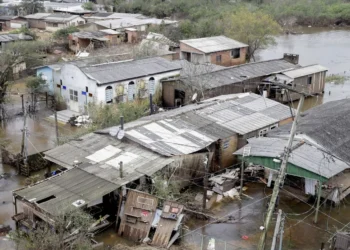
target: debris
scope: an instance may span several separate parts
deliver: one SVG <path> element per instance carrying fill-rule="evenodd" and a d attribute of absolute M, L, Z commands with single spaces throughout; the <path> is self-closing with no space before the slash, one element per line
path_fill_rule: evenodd
<path fill-rule="evenodd" d="M 250 196 L 243 193 L 242 194 L 242 195 L 251 199 L 255 199 L 254 198 Z"/>
<path fill-rule="evenodd" d="M 213 195 L 213 191 L 207 190 L 207 197 L 209 198 Z"/>
<path fill-rule="evenodd" d="M 223 198 L 223 195 L 217 195 L 216 202 L 220 202 Z"/>
<path fill-rule="evenodd" d="M 203 198 L 203 194 L 199 193 L 197 193 L 197 195 L 195 197 L 195 201 L 200 202 L 202 202 Z"/>
<path fill-rule="evenodd" d="M 226 192 L 223 193 L 224 197 L 229 197 L 233 199 L 236 197 L 239 197 L 239 194 L 236 188 L 234 188 Z"/>
<path fill-rule="evenodd" d="M 11 227 L 8 225 L 5 226 L 5 225 L 0 224 L 0 234 L 7 234 L 10 230 L 11 232 Z"/>
<path fill-rule="evenodd" d="M 246 235 L 243 235 L 242 238 L 244 240 L 248 240 L 250 238 Z"/>
<path fill-rule="evenodd" d="M 147 243 L 151 241 L 152 240 L 148 237 L 147 237 L 143 239 L 142 243 Z"/>

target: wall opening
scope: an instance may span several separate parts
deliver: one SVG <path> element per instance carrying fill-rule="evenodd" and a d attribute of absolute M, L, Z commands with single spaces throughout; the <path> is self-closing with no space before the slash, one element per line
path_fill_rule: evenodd
<path fill-rule="evenodd" d="M 44 198 L 35 202 L 38 204 L 40 204 L 45 202 L 56 198 L 54 195 L 51 195 L 51 196 Z"/>
<path fill-rule="evenodd" d="M 130 101 L 134 100 L 135 96 L 135 84 L 132 80 L 130 83 L 129 81 L 128 88 L 128 101 Z"/>
<path fill-rule="evenodd" d="M 105 89 L 105 97 L 106 103 L 112 103 L 113 101 L 113 90 L 111 86 L 107 86 Z"/>

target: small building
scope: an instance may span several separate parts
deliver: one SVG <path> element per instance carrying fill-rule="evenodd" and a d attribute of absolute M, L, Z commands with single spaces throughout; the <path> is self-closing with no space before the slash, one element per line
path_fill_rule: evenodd
<path fill-rule="evenodd" d="M 28 24 L 29 28 L 46 29 L 46 27 L 45 18 L 51 15 L 53 13 L 36 13 L 34 14 L 27 15 L 24 17 L 28 22 Z"/>
<path fill-rule="evenodd" d="M 173 60 L 178 60 L 179 58 L 179 53 L 180 49 L 179 48 L 179 44 L 173 41 L 161 34 L 156 33 L 152 32 L 149 32 L 146 37 L 146 38 L 141 41 L 140 46 L 141 49 L 151 49 L 155 51 L 174 52 Z"/>
<path fill-rule="evenodd" d="M 31 36 L 23 34 L 0 34 L 0 49 L 4 49 L 7 44 L 19 41 L 30 41 L 34 39 Z"/>
<path fill-rule="evenodd" d="M 210 63 L 225 66 L 230 66 L 242 64 L 246 62 L 246 56 L 248 45 L 229 38 L 224 36 L 214 36 L 216 37 L 197 38 L 199 39 L 180 40 L 180 59 L 184 59 L 194 63 Z"/>
<path fill-rule="evenodd" d="M 262 88 L 269 89 L 268 93 L 268 97 L 276 100 L 282 102 L 288 102 L 300 99 L 299 98 L 299 94 L 294 92 L 290 91 L 288 96 L 283 86 L 278 85 L 277 87 L 274 83 L 284 84 L 290 88 L 294 89 L 298 91 L 306 93 L 310 95 L 316 95 L 321 94 L 324 92 L 326 77 L 327 68 L 320 65 L 315 64 L 290 70 L 287 70 L 279 73 L 273 74 L 262 81 L 270 83 L 272 86 L 267 87 L 262 84 Z"/>
<path fill-rule="evenodd" d="M 24 19 L 16 18 L 18 19 L 14 19 L 10 21 L 10 25 L 11 29 L 17 29 L 24 28 L 28 28 L 28 22 Z"/>
<path fill-rule="evenodd" d="M 11 20 L 13 20 L 18 16 L 0 16 L 0 32 L 3 31 L 5 31 L 11 29 Z"/>
<path fill-rule="evenodd" d="M 48 16 L 46 16 L 44 20 L 45 24 L 45 29 L 53 32 L 58 30 L 59 29 L 66 28 L 70 26 L 76 26 L 81 25 L 85 23 L 85 21 L 82 17 L 75 15 L 68 14 L 62 13 L 55 13 Z"/>
<path fill-rule="evenodd" d="M 163 106 L 172 108 L 181 106 L 192 102 L 193 101 L 228 94 L 248 92 L 263 94 L 264 89 L 259 89 L 260 84 L 268 76 L 277 72 L 300 68 L 297 61 L 293 55 L 285 54 L 283 58 L 265 61 L 251 63 L 230 67 L 220 69 L 222 70 L 217 70 L 211 67 L 204 67 L 207 69 L 202 73 L 195 72 L 195 69 L 191 69 L 187 72 L 187 76 L 162 81 L 163 101 Z M 191 99 L 195 96 L 195 100 Z"/>
<path fill-rule="evenodd" d="M 214 154 L 213 159 L 212 170 L 226 168 L 234 164 L 235 158 L 231 153 L 246 145 L 248 138 L 264 136 L 266 133 L 292 121 L 292 115 L 289 107 L 277 102 L 252 93 L 244 93 L 242 94 L 225 95 L 215 98 L 209 99 L 197 104 L 188 105 L 184 107 L 142 118 L 137 121 L 138 126 L 132 127 L 126 129 L 125 136 L 129 139 L 147 148 L 165 156 L 175 156 L 188 155 L 201 152 L 208 153 L 208 147 Z"/>
<path fill-rule="evenodd" d="M 101 48 L 110 46 L 115 45 L 121 43 L 123 39 L 120 32 L 117 32 L 113 30 L 109 30 L 108 29 L 104 30 L 91 32 L 87 31 L 75 32 L 68 36 L 69 44 L 69 48 L 77 53 L 78 51 L 87 50 L 93 50 L 97 48 Z"/>
<path fill-rule="evenodd" d="M 179 75 L 181 69 L 178 65 L 159 57 L 142 59 L 100 64 L 82 67 L 67 63 L 61 69 L 60 83 L 55 89 L 55 93 L 60 93 L 66 102 L 69 109 L 76 112 L 84 112 L 86 103 L 92 102 L 108 104 L 114 102 L 121 102 L 132 101 L 138 98 L 148 98 L 150 94 L 155 94 L 160 85 L 160 80 Z"/>
<path fill-rule="evenodd" d="M 350 144 L 348 139 L 350 122 L 350 116 L 348 111 L 350 107 L 350 102 L 346 99 L 342 100 L 334 101 L 323 104 L 307 111 L 302 114 L 298 123 L 296 133 L 287 167 L 287 175 L 294 177 L 294 182 L 300 183 L 295 188 L 299 189 L 305 194 L 316 195 L 315 187 L 317 182 L 322 183 L 322 197 L 338 203 L 350 194 L 350 155 L 349 150 Z M 281 158 L 290 135 L 291 123 L 269 133 L 268 132 L 267 137 L 248 139 L 248 145 L 250 148 L 250 155 L 244 158 L 245 161 L 264 166 L 270 173 L 271 179 L 277 176 L 280 165 Z M 239 149 L 235 154 L 242 155 L 243 149 Z"/>

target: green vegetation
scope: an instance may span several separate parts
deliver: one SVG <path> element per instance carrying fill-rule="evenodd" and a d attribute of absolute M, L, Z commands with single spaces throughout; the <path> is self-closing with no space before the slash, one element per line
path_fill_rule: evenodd
<path fill-rule="evenodd" d="M 27 27 L 20 27 L 22 28 L 10 31 L 11 34 L 22 34 L 20 33 L 31 36 L 35 41 L 37 38 L 37 37 L 36 33 L 31 30 Z"/>
<path fill-rule="evenodd" d="M 46 80 L 45 80 L 40 76 L 33 77 L 32 75 L 32 77 L 28 77 L 26 81 L 26 85 L 28 89 L 29 89 L 33 92 L 40 92 L 41 87 L 46 84 Z"/>
<path fill-rule="evenodd" d="M 86 10 L 91 10 L 91 12 L 94 8 L 94 4 L 91 2 L 87 2 L 83 4 L 82 7 Z"/>
<path fill-rule="evenodd" d="M 69 27 L 61 29 L 58 30 L 53 33 L 53 38 L 59 40 L 63 40 L 67 39 L 69 34 L 71 34 L 75 32 L 77 32 L 80 30 L 77 27 L 73 26 L 69 26 Z"/>
<path fill-rule="evenodd" d="M 333 75 L 328 75 L 326 78 L 326 82 L 334 82 L 336 84 L 342 84 L 350 77 L 338 75 L 336 74 L 331 74 Z"/>

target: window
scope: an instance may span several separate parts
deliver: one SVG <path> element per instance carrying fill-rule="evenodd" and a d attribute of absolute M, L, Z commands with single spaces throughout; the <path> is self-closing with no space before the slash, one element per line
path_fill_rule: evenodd
<path fill-rule="evenodd" d="M 113 90 L 111 86 L 107 86 L 105 90 L 105 95 L 106 103 L 112 103 L 113 101 Z"/>
<path fill-rule="evenodd" d="M 78 91 L 77 91 L 70 89 L 70 100 L 77 102 L 78 102 Z"/>
<path fill-rule="evenodd" d="M 76 41 L 74 40 L 72 40 L 72 45 L 75 46 L 76 45 Z"/>
<path fill-rule="evenodd" d="M 309 76 L 307 80 L 307 82 L 310 86 L 312 83 L 312 76 Z"/>
<path fill-rule="evenodd" d="M 216 57 L 216 61 L 217 63 L 221 63 L 221 58 L 222 60 L 221 55 L 217 55 Z"/>
<path fill-rule="evenodd" d="M 152 76 L 151 78 L 149 78 L 148 86 L 149 92 L 149 94 L 154 94 L 155 92 L 155 88 L 154 90 L 155 86 L 155 80 Z"/>
<path fill-rule="evenodd" d="M 231 52 L 231 57 L 235 59 L 238 58 L 240 58 L 240 48 L 236 49 L 233 49 Z"/>
<path fill-rule="evenodd" d="M 58 24 L 57 23 L 53 23 L 52 26 L 54 27 L 58 27 Z"/>

